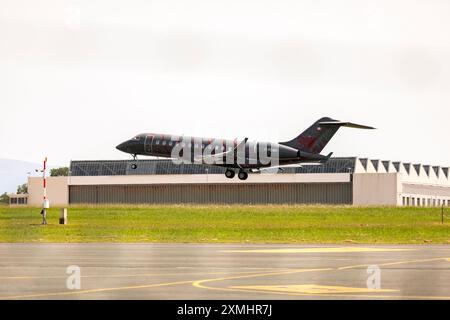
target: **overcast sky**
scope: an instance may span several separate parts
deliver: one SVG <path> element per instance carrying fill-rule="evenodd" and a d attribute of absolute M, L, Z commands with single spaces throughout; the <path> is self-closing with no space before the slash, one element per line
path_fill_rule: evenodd
<path fill-rule="evenodd" d="M 115 145 L 139 133 L 151 132 L 270 141 L 286 141 L 296 136 L 313 122 L 323 116 L 375 126 L 378 131 L 365 131 L 343 128 L 322 153 L 334 151 L 336 156 L 357 156 L 450 166 L 450 1 L 379 0 L 375 1 L 294 0 L 290 1 L 238 0 L 200 0 L 120 1 L 104 0 L 64 1 L 0 0 L 0 157 L 37 162 L 47 155 L 51 164 L 66 165 L 72 159 L 127 159 L 131 157 L 116 150 Z"/>

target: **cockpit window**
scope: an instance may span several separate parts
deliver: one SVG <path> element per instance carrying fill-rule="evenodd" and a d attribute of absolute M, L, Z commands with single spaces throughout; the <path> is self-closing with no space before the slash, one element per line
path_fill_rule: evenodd
<path fill-rule="evenodd" d="M 132 140 L 138 141 L 142 138 L 140 136 L 135 136 Z"/>

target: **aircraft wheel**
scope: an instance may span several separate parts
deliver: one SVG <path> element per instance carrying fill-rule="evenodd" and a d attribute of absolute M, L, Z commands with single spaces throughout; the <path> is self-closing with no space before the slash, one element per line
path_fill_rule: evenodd
<path fill-rule="evenodd" d="M 225 175 L 226 177 L 230 179 L 234 178 L 235 174 L 235 171 L 231 170 L 226 170 Z"/>
<path fill-rule="evenodd" d="M 131 167 L 133 170 L 137 169 L 137 165 L 136 164 L 132 164 Z"/>
<path fill-rule="evenodd" d="M 243 171 L 240 171 L 238 174 L 238 178 L 241 180 L 246 180 L 248 177 L 248 173 Z"/>

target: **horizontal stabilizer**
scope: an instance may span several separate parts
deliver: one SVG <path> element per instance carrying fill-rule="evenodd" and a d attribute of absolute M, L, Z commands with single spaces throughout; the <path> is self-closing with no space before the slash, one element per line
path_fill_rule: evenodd
<path fill-rule="evenodd" d="M 360 129 L 377 129 L 369 126 L 361 125 L 349 122 L 333 121 L 322 121 L 324 122 L 319 122 L 319 125 L 330 125 L 344 127 L 348 127 Z"/>
<path fill-rule="evenodd" d="M 331 158 L 333 154 L 333 152 L 332 152 L 328 154 L 325 159 L 321 160 L 322 165 L 323 164 L 329 161 L 330 157 Z"/>

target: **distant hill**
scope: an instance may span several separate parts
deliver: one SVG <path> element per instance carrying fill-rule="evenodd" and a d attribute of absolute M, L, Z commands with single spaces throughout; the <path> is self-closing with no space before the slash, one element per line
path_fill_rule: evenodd
<path fill-rule="evenodd" d="M 3 194 L 4 192 L 13 193 L 17 191 L 17 186 L 27 182 L 28 175 L 33 176 L 39 176 L 42 174 L 35 172 L 35 168 L 40 170 L 42 168 L 42 164 L 9 159 L 0 159 L 0 194 Z"/>

